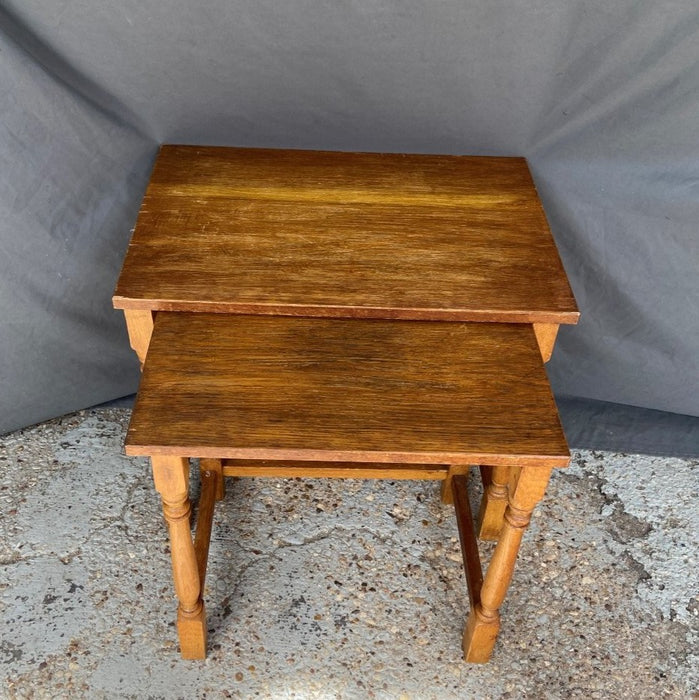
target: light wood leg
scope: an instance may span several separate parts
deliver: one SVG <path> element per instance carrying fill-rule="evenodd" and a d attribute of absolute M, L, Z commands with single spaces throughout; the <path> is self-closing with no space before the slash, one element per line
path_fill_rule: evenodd
<path fill-rule="evenodd" d="M 478 516 L 478 536 L 484 540 L 496 541 L 499 537 L 507 504 L 508 481 L 511 467 L 503 466 L 491 467 L 490 474 L 490 482 L 485 485 Z"/>
<path fill-rule="evenodd" d="M 142 370 L 144 365 L 153 330 L 154 322 L 154 313 L 148 310 L 124 309 L 124 313 L 131 347 L 137 354 Z"/>
<path fill-rule="evenodd" d="M 191 505 L 188 497 L 189 463 L 187 459 L 177 457 L 151 456 L 155 485 L 162 498 L 164 515 L 169 527 L 174 585 L 179 602 L 177 623 L 182 657 L 188 659 L 204 659 L 206 654 L 206 627 L 205 610 L 201 595 L 201 588 L 196 555 L 190 529 Z"/>
<path fill-rule="evenodd" d="M 559 326 L 559 324 L 543 323 L 534 323 L 533 327 L 539 347 L 542 358 L 544 362 L 548 362 L 552 355 Z"/>
<path fill-rule="evenodd" d="M 529 523 L 532 511 L 544 494 L 551 472 L 551 468 L 526 467 L 511 469 L 509 488 L 509 501 L 505 514 L 503 527 L 489 566 L 485 575 L 480 593 L 480 600 L 471 611 L 464 630 L 463 647 L 465 660 L 469 662 L 484 663 L 489 660 L 498 634 L 500 623 L 499 608 L 504 599 L 512 577 L 516 558 L 524 531 Z"/>

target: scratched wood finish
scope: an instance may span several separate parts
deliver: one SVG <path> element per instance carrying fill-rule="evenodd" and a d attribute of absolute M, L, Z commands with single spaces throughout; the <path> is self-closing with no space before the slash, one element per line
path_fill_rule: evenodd
<path fill-rule="evenodd" d="M 431 464 L 504 464 L 565 466 L 570 458 L 532 328 L 527 325 L 303 318 L 192 313 L 158 313 L 126 442 L 126 453 L 133 455 L 171 454 L 198 457 Z"/>
<path fill-rule="evenodd" d="M 170 146 L 161 149 L 146 193 L 114 297 L 116 308 L 322 316 L 552 323 L 577 323 L 578 311 L 524 158 L 381 154 Z"/>

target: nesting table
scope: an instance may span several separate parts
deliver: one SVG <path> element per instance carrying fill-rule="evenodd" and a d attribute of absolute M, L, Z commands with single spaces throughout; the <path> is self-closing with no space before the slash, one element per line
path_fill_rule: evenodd
<path fill-rule="evenodd" d="M 202 658 L 206 652 L 205 608 L 202 595 L 215 501 L 224 498 L 224 476 L 440 479 L 442 500 L 455 506 L 471 605 L 462 642 L 466 661 L 488 661 L 498 632 L 500 603 L 504 600 L 523 532 L 554 468 L 567 466 L 569 454 L 542 363 L 550 358 L 559 324 L 577 322 L 578 312 L 525 161 L 519 158 L 345 153 L 164 145 L 158 156 L 114 295 L 114 306 L 124 309 L 130 340 L 144 371 L 126 442 L 126 454 L 150 456 L 170 533 L 181 651 L 184 658 Z M 203 485 L 195 536 L 190 533 L 189 458 L 199 458 Z M 470 467 L 479 466 L 485 489 L 475 529 L 465 489 Z M 475 536 L 497 541 L 491 562 L 483 575 Z"/>

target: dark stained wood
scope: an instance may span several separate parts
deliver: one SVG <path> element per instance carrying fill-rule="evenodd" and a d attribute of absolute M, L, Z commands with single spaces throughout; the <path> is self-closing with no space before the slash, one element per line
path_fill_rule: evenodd
<path fill-rule="evenodd" d="M 577 323 L 578 312 L 525 160 L 518 158 L 351 153 L 177 146 L 163 146 L 157 160 L 113 299 L 117 309 L 179 310 L 317 316 L 556 323 Z"/>
<path fill-rule="evenodd" d="M 488 464 L 566 466 L 569 455 L 532 328 L 527 325 L 301 318 L 192 313 L 158 313 L 126 444 L 128 455 L 185 455 L 193 457 L 427 464 Z"/>
<path fill-rule="evenodd" d="M 482 567 L 475 533 L 474 524 L 467 488 L 468 476 L 464 475 L 455 475 L 452 480 L 453 499 L 461 544 L 464 567 L 471 606 L 473 609 L 480 601 L 480 596 L 483 579 Z"/>

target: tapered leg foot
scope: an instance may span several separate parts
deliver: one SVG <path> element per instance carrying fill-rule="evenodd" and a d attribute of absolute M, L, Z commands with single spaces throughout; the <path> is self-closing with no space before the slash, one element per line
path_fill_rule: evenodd
<path fill-rule="evenodd" d="M 178 612 L 177 625 L 182 659 L 204 659 L 206 655 L 207 632 L 205 606 L 202 600 L 199 609 L 193 612 L 186 612 L 179 608 Z"/>
<path fill-rule="evenodd" d="M 472 663 L 487 663 L 491 656 L 496 641 L 500 626 L 500 616 L 496 611 L 493 616 L 485 617 L 480 605 L 471 611 L 464 629 L 463 644 L 464 661 Z"/>

